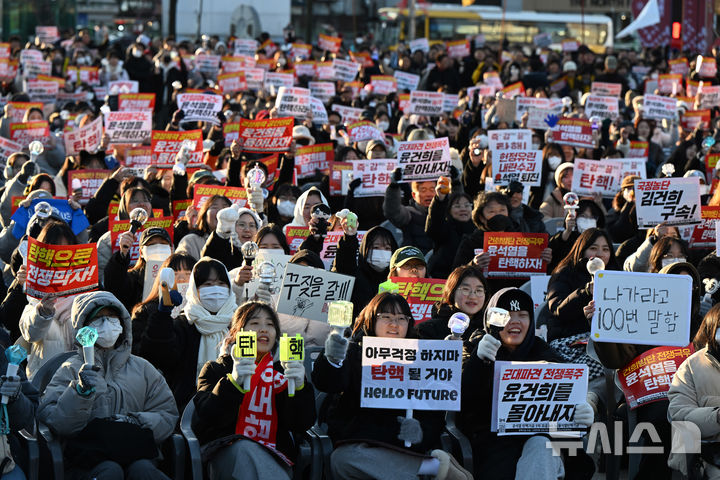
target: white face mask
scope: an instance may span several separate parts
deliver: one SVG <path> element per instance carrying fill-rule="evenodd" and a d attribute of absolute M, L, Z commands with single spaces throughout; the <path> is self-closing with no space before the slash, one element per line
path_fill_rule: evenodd
<path fill-rule="evenodd" d="M 230 295 L 230 289 L 226 286 L 221 286 L 212 286 L 200 287 L 198 290 L 198 296 L 203 307 L 211 313 L 217 313 L 225 303 Z"/>
<path fill-rule="evenodd" d="M 577 228 L 579 233 L 581 233 L 588 229 L 597 227 L 597 221 L 595 218 L 591 218 L 577 217 L 576 222 Z"/>
<path fill-rule="evenodd" d="M 556 170 L 557 168 L 561 163 L 561 157 L 555 156 L 551 156 L 549 157 L 548 158 L 548 164 L 551 170 Z"/>
<path fill-rule="evenodd" d="M 624 189 L 622 193 L 623 197 L 624 198 L 626 202 L 632 202 L 633 200 L 633 194 L 632 190 L 628 189 Z"/>
<path fill-rule="evenodd" d="M 262 248 L 258 251 L 261 253 L 266 254 L 281 255 L 285 255 L 285 251 L 282 249 L 270 249 Z"/>
<path fill-rule="evenodd" d="M 90 323 L 89 326 L 94 328 L 98 332 L 97 344 L 103 348 L 112 348 L 115 344 L 119 336 L 123 330 L 119 319 L 115 317 L 104 316 L 97 318 Z"/>
<path fill-rule="evenodd" d="M 381 250 L 373 249 L 370 254 L 368 262 L 373 269 L 379 272 L 384 270 L 389 267 L 392 254 L 392 252 L 385 250 Z"/>
<path fill-rule="evenodd" d="M 538 143 L 532 143 L 532 150 L 539 150 L 540 148 L 540 144 Z"/>
<path fill-rule="evenodd" d="M 669 265 L 671 265 L 675 263 L 685 262 L 687 260 L 683 257 L 678 257 L 676 258 L 665 258 L 661 259 L 661 265 L 663 268 Z"/>
<path fill-rule="evenodd" d="M 142 56 L 142 52 L 140 50 L 134 49 L 133 52 L 133 56 L 136 58 L 140 58 Z"/>
<path fill-rule="evenodd" d="M 278 213 L 284 217 L 294 217 L 295 202 L 288 200 L 278 200 L 277 205 Z"/>
<path fill-rule="evenodd" d="M 152 259 L 165 260 L 172 253 L 170 245 L 164 244 L 154 244 L 152 245 L 146 245 L 141 247 L 140 250 L 141 256 L 146 260 Z"/>
<path fill-rule="evenodd" d="M 377 127 L 383 131 L 384 132 L 386 132 L 388 130 L 389 126 L 389 122 L 382 121 L 377 123 Z"/>

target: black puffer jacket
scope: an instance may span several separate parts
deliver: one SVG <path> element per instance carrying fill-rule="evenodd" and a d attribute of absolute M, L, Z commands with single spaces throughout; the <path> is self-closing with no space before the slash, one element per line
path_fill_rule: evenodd
<path fill-rule="evenodd" d="M 433 254 L 429 261 L 428 268 L 429 278 L 447 278 L 452 271 L 452 265 L 459 247 L 464 235 L 473 233 L 477 229 L 471 220 L 461 222 L 452 218 L 450 214 L 450 206 L 453 196 L 449 194 L 442 202 L 436 195 L 432 201 L 428 213 L 425 229 L 426 234 L 433 242 Z"/>

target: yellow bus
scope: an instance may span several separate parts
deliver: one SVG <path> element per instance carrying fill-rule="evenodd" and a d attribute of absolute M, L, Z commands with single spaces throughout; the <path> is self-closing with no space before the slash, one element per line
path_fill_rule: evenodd
<path fill-rule="evenodd" d="M 613 22 L 609 17 L 602 15 L 586 15 L 521 11 L 507 11 L 504 16 L 504 35 L 511 44 L 525 44 L 532 45 L 535 36 L 542 33 L 550 33 L 552 40 L 551 48 L 559 47 L 564 39 L 574 39 L 585 44 L 594 51 L 601 52 L 613 45 Z M 496 43 L 501 41 L 503 34 L 503 13 L 501 7 L 472 5 L 466 6 L 447 4 L 419 4 L 415 11 L 416 38 L 426 37 L 431 44 L 451 40 L 462 39 L 483 34 L 487 43 Z M 408 37 L 408 8 L 386 7 L 378 10 L 380 22 L 375 38 L 385 45 L 395 45 L 400 41 L 406 41 Z"/>

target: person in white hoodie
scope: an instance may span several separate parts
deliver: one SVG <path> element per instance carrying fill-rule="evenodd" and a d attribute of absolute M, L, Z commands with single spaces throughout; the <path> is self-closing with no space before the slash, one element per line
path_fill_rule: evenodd
<path fill-rule="evenodd" d="M 322 203 L 327 206 L 329 205 L 327 200 L 319 189 L 315 187 L 312 187 L 299 196 L 295 205 L 293 221 L 283 227 L 283 233 L 287 234 L 287 229 L 290 227 L 306 227 L 311 219 L 311 207 L 319 203 Z"/>

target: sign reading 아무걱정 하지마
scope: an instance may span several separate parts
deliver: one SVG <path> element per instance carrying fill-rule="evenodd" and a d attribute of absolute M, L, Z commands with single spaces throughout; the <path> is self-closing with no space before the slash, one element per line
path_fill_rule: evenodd
<path fill-rule="evenodd" d="M 595 273 L 593 293 L 596 308 L 591 325 L 591 339 L 596 342 L 606 342 L 653 345 L 686 346 L 690 340 L 690 325 L 692 298 L 692 278 L 687 275 L 611 271 L 603 270 Z"/>

